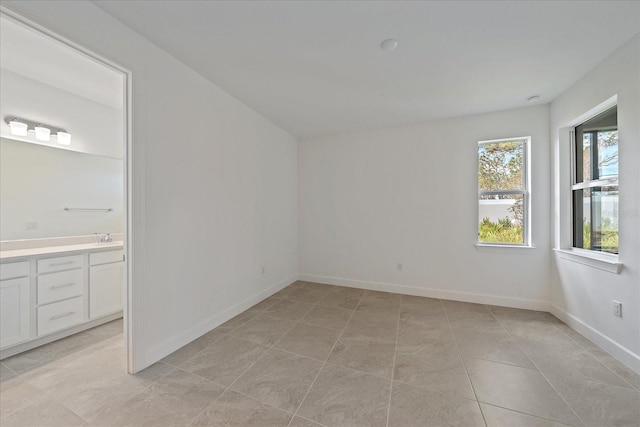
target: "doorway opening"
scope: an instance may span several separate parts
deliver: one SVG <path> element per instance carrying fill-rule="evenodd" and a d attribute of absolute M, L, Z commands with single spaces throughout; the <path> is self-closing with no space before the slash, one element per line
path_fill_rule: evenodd
<path fill-rule="evenodd" d="M 126 372 L 135 373 L 131 313 L 132 260 L 130 256 L 131 216 L 131 73 L 122 67 L 18 15 L 3 9 L 0 13 L 1 47 L 0 74 L 0 158 L 1 162 L 0 199 L 0 302 L 2 313 L 0 328 L 0 359 L 11 371 L 12 359 L 18 366 L 20 355 L 35 354 L 46 345 L 56 350 L 47 354 L 69 355 L 65 342 L 77 350 L 86 346 L 99 345 L 105 340 L 120 340 Z"/>

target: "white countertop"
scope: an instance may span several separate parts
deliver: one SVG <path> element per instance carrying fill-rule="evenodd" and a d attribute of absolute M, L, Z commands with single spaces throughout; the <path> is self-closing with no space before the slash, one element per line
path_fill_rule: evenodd
<path fill-rule="evenodd" d="M 115 242 L 98 244 L 97 243 L 87 244 L 80 244 L 61 246 L 55 246 L 35 248 L 14 250 L 4 251 L 0 251 L 0 262 L 19 261 L 25 260 L 31 257 L 46 255 L 71 255 L 88 251 L 93 252 L 100 252 L 120 249 L 124 246 L 122 241 Z"/>

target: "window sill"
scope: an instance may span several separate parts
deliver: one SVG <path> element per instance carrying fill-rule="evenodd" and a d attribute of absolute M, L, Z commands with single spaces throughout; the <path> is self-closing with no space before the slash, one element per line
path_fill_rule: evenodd
<path fill-rule="evenodd" d="M 535 249 L 535 246 L 523 245 L 500 245 L 494 244 L 476 243 L 475 247 L 478 252 L 508 253 L 523 253 L 527 250 Z"/>
<path fill-rule="evenodd" d="M 619 275 L 623 268 L 623 264 L 618 261 L 618 255 L 594 253 L 590 251 L 577 249 L 553 249 L 557 254 L 561 258 L 578 263 L 610 272 Z"/>

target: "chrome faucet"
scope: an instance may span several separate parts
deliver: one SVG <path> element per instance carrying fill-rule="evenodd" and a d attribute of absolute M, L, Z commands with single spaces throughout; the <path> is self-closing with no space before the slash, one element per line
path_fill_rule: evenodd
<path fill-rule="evenodd" d="M 105 234 L 101 233 L 93 233 L 97 236 L 98 242 L 97 241 L 98 244 L 109 243 L 113 242 L 113 238 L 110 232 Z"/>

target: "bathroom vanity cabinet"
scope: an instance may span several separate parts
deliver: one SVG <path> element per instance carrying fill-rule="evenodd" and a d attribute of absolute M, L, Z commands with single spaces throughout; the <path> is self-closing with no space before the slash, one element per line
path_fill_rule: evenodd
<path fill-rule="evenodd" d="M 122 316 L 122 298 L 124 283 L 124 271 L 123 252 L 121 243 L 106 245 L 77 245 L 3 252 L 0 262 L 0 358 L 6 357 L 118 318 Z"/>

